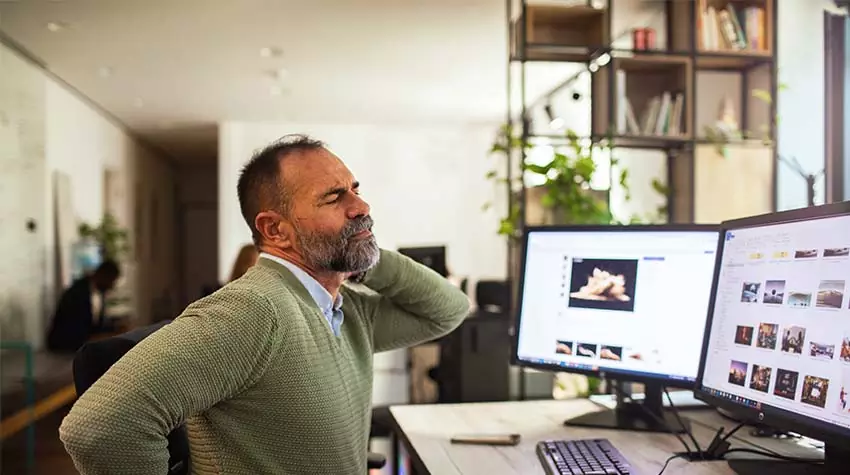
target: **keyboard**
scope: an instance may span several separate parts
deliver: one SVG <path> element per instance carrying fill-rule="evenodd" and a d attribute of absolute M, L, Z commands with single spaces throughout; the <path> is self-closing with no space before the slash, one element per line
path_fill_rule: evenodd
<path fill-rule="evenodd" d="M 636 474 L 624 456 L 606 439 L 587 439 L 585 440 L 552 440 L 542 441 L 537 444 L 537 453 L 548 475 L 619 475 Z"/>

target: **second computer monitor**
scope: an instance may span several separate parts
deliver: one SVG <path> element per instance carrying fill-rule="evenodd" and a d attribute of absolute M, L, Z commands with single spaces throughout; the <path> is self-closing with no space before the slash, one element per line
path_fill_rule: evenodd
<path fill-rule="evenodd" d="M 703 351 L 704 356 L 695 394 L 698 398 L 731 412 L 737 417 L 818 439 L 826 443 L 826 465 L 821 468 L 803 465 L 796 472 L 788 463 L 773 467 L 760 462 L 729 462 L 738 473 L 804 473 L 808 475 L 826 473 L 848 473 L 850 465 L 850 297 L 850 202 L 846 202 L 754 217 L 723 223 L 723 235 Z"/>
<path fill-rule="evenodd" d="M 446 261 L 446 246 L 430 246 L 428 247 L 415 247 L 399 248 L 398 252 L 430 268 L 439 274 L 444 277 L 448 277 L 448 271 Z"/>
<path fill-rule="evenodd" d="M 696 379 L 718 244 L 718 227 L 691 225 L 687 226 L 630 226 L 531 228 L 526 234 L 514 358 L 516 364 L 550 370 L 608 376 L 615 380 L 647 382 L 647 408 L 660 417 L 660 389 L 665 386 L 691 388 Z M 589 425 L 611 425 L 590 421 Z"/>

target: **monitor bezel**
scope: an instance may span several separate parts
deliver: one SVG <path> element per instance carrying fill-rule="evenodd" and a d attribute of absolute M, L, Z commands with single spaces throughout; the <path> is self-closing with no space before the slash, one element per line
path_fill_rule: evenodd
<path fill-rule="evenodd" d="M 747 422 L 762 424 L 776 429 L 795 433 L 816 439 L 831 445 L 836 444 L 843 447 L 850 447 L 850 429 L 844 429 L 832 424 L 770 405 L 763 405 L 760 409 L 743 405 L 722 397 L 717 397 L 710 393 L 704 385 L 704 375 L 710 338 L 710 330 L 712 326 L 726 233 L 739 229 L 829 218 L 850 215 L 850 201 L 824 205 L 725 221 L 720 226 L 720 237 L 716 254 L 716 261 L 700 359 L 700 363 L 694 393 L 695 398 L 703 401 L 715 407 L 728 411 L 737 418 Z"/>
<path fill-rule="evenodd" d="M 631 371 L 623 371 L 614 369 L 598 370 L 588 370 L 565 367 L 559 365 L 531 362 L 521 359 L 518 354 L 518 344 L 520 335 L 524 294 L 525 275 L 529 237 L 531 233 L 572 232 L 668 232 L 672 233 L 693 232 L 716 232 L 720 240 L 719 226 L 711 224 L 661 224 L 657 225 L 572 225 L 550 226 L 529 226 L 525 228 L 522 238 L 520 273 L 518 281 L 516 315 L 512 340 L 511 365 L 555 372 L 563 372 L 588 376 L 606 377 L 616 380 L 643 383 L 663 383 L 666 387 L 686 389 L 693 389 L 696 380 L 692 381 L 681 379 L 674 379 L 651 373 L 638 373 Z"/>

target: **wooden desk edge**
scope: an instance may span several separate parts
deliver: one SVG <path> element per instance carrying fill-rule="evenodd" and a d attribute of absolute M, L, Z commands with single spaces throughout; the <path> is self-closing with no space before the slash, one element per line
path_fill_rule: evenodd
<path fill-rule="evenodd" d="M 413 447 L 406 432 L 401 427 L 398 421 L 394 410 L 398 407 L 402 407 L 405 405 L 398 405 L 389 407 L 392 420 L 393 431 L 396 435 L 397 439 L 401 442 L 406 454 L 409 458 L 413 469 L 413 473 L 417 475 L 424 474 L 430 475 L 430 472 L 418 453 Z M 398 464 L 398 459 L 392 463 Z M 396 470 L 397 474 L 400 470 Z"/>

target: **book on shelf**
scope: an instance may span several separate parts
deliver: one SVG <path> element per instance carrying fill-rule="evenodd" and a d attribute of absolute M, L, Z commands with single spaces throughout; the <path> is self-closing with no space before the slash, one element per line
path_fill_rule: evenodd
<path fill-rule="evenodd" d="M 717 51 L 767 51 L 767 45 L 765 27 L 765 11 L 762 7 L 750 6 L 742 9 L 738 8 L 731 2 L 724 8 L 720 9 L 706 5 L 706 0 L 698 0 L 698 38 L 700 50 Z"/>
<path fill-rule="evenodd" d="M 618 135 L 675 137 L 684 135 L 681 124 L 684 113 L 684 94 L 680 92 L 674 94 L 669 91 L 651 98 L 647 103 L 638 121 L 638 115 L 626 94 L 626 72 L 618 69 L 616 80 L 616 127 Z"/>

